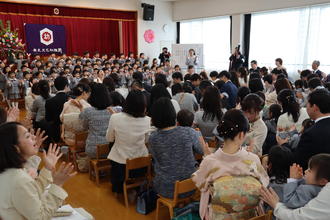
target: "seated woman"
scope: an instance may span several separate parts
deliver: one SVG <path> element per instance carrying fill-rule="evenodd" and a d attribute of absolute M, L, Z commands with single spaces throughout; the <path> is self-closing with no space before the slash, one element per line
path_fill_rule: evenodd
<path fill-rule="evenodd" d="M 106 140 L 109 142 L 114 142 L 113 146 L 108 156 L 111 162 L 112 167 L 111 174 L 112 191 L 115 193 L 123 193 L 123 182 L 125 178 L 126 159 L 135 159 L 133 158 L 148 156 L 148 151 L 146 147 L 147 138 L 150 131 L 150 118 L 144 114 L 146 114 L 146 101 L 143 92 L 137 90 L 133 90 L 128 95 L 122 112 L 113 114 L 108 124 L 108 128 L 106 132 Z M 136 172 L 137 176 L 140 172 Z"/>
<path fill-rule="evenodd" d="M 150 104 L 151 108 L 152 106 L 158 99 L 162 97 L 166 97 L 170 99 L 174 108 L 177 114 L 180 110 L 180 107 L 178 103 L 175 99 L 172 99 L 172 98 L 168 91 L 164 85 L 159 83 L 152 87 L 150 97 Z"/>
<path fill-rule="evenodd" d="M 39 147 L 38 138 L 28 132 L 27 129 L 17 122 L 11 122 L 0 125 L 0 136 L 2 143 L 0 149 L 0 214 L 2 219 L 13 219 L 17 220 L 24 219 L 51 219 L 55 212 L 61 205 L 67 196 L 67 194 L 62 187 L 65 182 L 76 173 L 72 173 L 74 167 L 70 164 L 63 164 L 55 171 L 56 164 L 61 155 L 58 148 L 50 146 L 48 152 L 43 155 L 44 168 L 40 171 L 39 175 L 35 180 L 25 167 L 27 167 L 27 161 L 38 153 Z M 45 190 L 48 185 L 49 187 L 45 195 Z"/>
<path fill-rule="evenodd" d="M 70 100 L 65 103 L 62 112 L 60 116 L 60 120 L 62 121 L 62 132 L 61 136 L 65 143 L 70 146 L 74 144 L 75 142 L 75 133 L 78 132 L 83 131 L 82 123 L 79 119 L 79 115 L 83 109 L 87 108 L 92 106 L 87 102 L 87 100 L 90 95 L 90 87 L 86 84 L 78 84 L 77 86 L 73 88 L 73 94 L 76 98 L 74 100 Z"/>
<path fill-rule="evenodd" d="M 111 114 L 108 108 L 112 103 L 108 90 L 103 84 L 99 83 L 91 83 L 91 94 L 88 101 L 92 107 L 85 108 L 79 115 L 79 119 L 83 121 L 83 128 L 88 131 L 88 136 L 86 142 L 85 151 L 90 158 L 96 158 L 96 146 L 100 144 L 105 144 L 109 142 L 106 139 L 106 130 L 108 126 Z"/>
<path fill-rule="evenodd" d="M 249 152 L 241 148 L 249 128 L 248 120 L 240 110 L 232 109 L 224 113 L 224 116 L 217 129 L 219 134 L 224 137 L 224 145 L 222 149 L 220 148 L 214 153 L 204 158 L 198 170 L 193 175 L 193 180 L 201 191 L 200 212 L 201 219 L 248 219 L 257 215 L 255 209 L 259 202 L 259 191 L 262 185 L 266 187 L 270 181 L 266 172 L 263 168 L 257 155 Z"/>
<path fill-rule="evenodd" d="M 155 176 L 154 179 L 154 187 L 158 194 L 164 197 L 173 198 L 174 186 L 175 182 L 178 181 L 190 178 L 192 173 L 195 172 L 197 163 L 194 156 L 194 152 L 201 154 L 204 152 L 206 147 L 202 138 L 192 127 L 186 127 L 176 126 L 176 113 L 170 99 L 166 98 L 159 98 L 153 106 L 152 111 L 152 123 L 158 129 L 151 133 L 149 140 L 149 149 L 154 161 Z"/>
<path fill-rule="evenodd" d="M 192 94 L 187 91 L 184 91 L 184 89 L 182 85 L 178 83 L 172 86 L 172 89 L 173 99 L 177 101 L 180 107 L 180 109 L 186 109 L 194 113 L 198 110 L 199 107 L 198 104 L 196 97 Z M 187 89 L 187 87 L 191 89 L 191 88 L 186 82 L 185 86 Z"/>
<path fill-rule="evenodd" d="M 221 120 L 223 114 L 221 106 L 220 99 L 219 90 L 214 86 L 210 86 L 208 87 L 207 87 L 204 94 L 203 99 L 201 102 L 201 110 L 195 113 L 195 116 L 194 123 L 197 128 L 199 128 L 206 142 L 213 140 L 214 138 L 213 130 L 214 130 Z"/>
<path fill-rule="evenodd" d="M 260 112 L 261 112 L 264 106 L 264 102 L 263 100 L 259 95 L 255 94 L 248 94 L 243 100 L 242 105 L 241 103 L 242 109 L 249 122 L 251 125 L 250 129 L 247 134 L 247 137 L 245 142 L 249 147 L 249 151 L 251 151 L 256 154 L 260 156 L 262 155 L 262 147 L 267 136 L 267 128 L 264 122 L 261 118 Z"/>
<path fill-rule="evenodd" d="M 301 108 L 299 104 L 296 99 L 295 94 L 293 90 L 285 89 L 279 93 L 277 98 L 279 103 L 282 107 L 282 113 L 278 120 L 277 125 L 277 130 L 280 135 L 279 136 L 283 139 L 285 139 L 285 137 L 281 137 L 281 133 L 288 136 L 286 137 L 289 137 L 293 135 L 289 134 L 292 129 L 292 128 L 298 132 L 301 132 L 302 128 L 302 123 L 304 120 L 309 118 L 306 108 Z"/>
<path fill-rule="evenodd" d="M 50 95 L 50 89 L 49 82 L 46 80 L 40 80 L 38 83 L 38 87 L 40 96 L 37 97 L 33 102 L 31 110 L 31 118 L 34 122 L 34 128 L 40 128 L 44 130 L 47 130 L 47 127 L 45 119 L 45 106 L 46 100 L 52 97 L 52 95 Z"/>

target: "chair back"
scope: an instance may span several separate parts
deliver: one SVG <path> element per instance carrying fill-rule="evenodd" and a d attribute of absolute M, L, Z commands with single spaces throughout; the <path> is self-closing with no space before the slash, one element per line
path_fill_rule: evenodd
<path fill-rule="evenodd" d="M 81 149 L 83 149 L 84 151 L 85 147 L 85 143 L 88 136 L 88 131 L 81 131 L 83 132 L 79 132 L 75 133 L 75 146 L 76 150 Z"/>
<path fill-rule="evenodd" d="M 272 220 L 272 211 L 270 211 L 272 210 L 268 211 L 268 213 L 264 215 L 259 216 L 248 219 L 251 220 Z"/>
<path fill-rule="evenodd" d="M 110 151 L 109 144 L 100 144 L 102 145 L 97 145 L 96 152 L 96 159 L 98 160 L 104 158 L 104 155 L 108 155 Z"/>
<path fill-rule="evenodd" d="M 195 184 L 192 180 L 191 178 L 180 181 L 176 181 L 175 186 L 174 194 L 173 199 L 174 202 L 177 202 L 179 195 L 185 193 L 190 192 L 197 189 L 196 185 Z"/>
<path fill-rule="evenodd" d="M 145 157 L 140 157 L 132 159 L 127 159 L 126 162 L 126 171 L 125 180 L 128 180 L 133 179 L 129 177 L 129 171 L 132 170 L 133 170 L 146 167 L 147 168 L 147 172 L 145 176 L 150 180 L 151 176 L 151 159 L 152 159 L 151 155 L 149 155 Z"/>

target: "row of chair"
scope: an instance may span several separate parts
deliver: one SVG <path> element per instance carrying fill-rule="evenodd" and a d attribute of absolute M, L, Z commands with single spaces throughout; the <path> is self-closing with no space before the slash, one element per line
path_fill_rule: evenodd
<path fill-rule="evenodd" d="M 146 157 L 142 157 L 131 159 L 127 159 L 126 163 L 125 178 L 123 185 L 123 190 L 125 205 L 127 207 L 129 206 L 128 197 L 128 190 L 139 187 L 146 182 L 151 184 L 152 178 L 152 158 L 150 154 Z M 158 195 L 156 211 L 156 220 L 160 219 L 159 218 L 160 209 L 164 206 L 168 208 L 171 219 L 174 217 L 174 208 L 175 208 L 182 204 L 186 204 L 194 200 L 194 195 L 189 196 L 184 198 L 179 198 L 179 195 L 185 193 L 193 191 L 197 189 L 194 183 L 191 178 L 184 180 L 180 181 L 176 181 L 174 190 L 173 199 L 163 197 Z M 102 145 L 97 145 L 96 152 L 96 158 L 91 160 L 90 159 L 89 176 L 91 180 L 95 180 L 98 187 L 100 183 L 100 172 L 106 172 L 110 173 L 111 167 L 110 160 L 103 157 L 109 154 L 110 150 L 109 144 L 104 144 Z M 80 132 L 76 134 L 75 143 L 73 146 L 69 146 L 69 158 L 73 158 L 72 159 L 77 169 L 76 158 L 77 160 L 77 154 L 81 153 L 85 151 L 85 142 L 88 136 L 88 132 Z M 144 175 L 136 178 L 130 177 L 130 171 L 135 170 L 142 168 L 146 168 Z M 265 215 L 256 217 L 250 220 L 271 220 L 272 215 L 271 211 Z M 202 155 L 195 155 L 197 160 L 202 160 Z"/>

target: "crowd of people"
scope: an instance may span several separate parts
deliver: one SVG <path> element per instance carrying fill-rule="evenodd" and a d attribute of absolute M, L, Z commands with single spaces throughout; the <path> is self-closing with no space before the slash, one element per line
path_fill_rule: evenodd
<path fill-rule="evenodd" d="M 10 103 L 24 98 L 28 118 L 33 122 L 23 124 L 14 121 L 18 114 L 16 107 L 0 111 L 0 135 L 2 142 L 0 149 L 0 217 L 7 219 L 50 219 L 67 195 L 61 187 L 65 181 L 75 175 L 72 164 L 62 164 L 57 170 L 55 165 L 61 156 L 60 149 L 52 144 L 62 142 L 69 146 L 74 145 L 76 132 L 89 131 L 84 149 L 89 159 L 95 158 L 97 145 L 110 143 L 111 149 L 107 157 L 111 163 L 111 177 L 112 191 L 117 194 L 123 193 L 126 160 L 151 155 L 154 172 L 153 185 L 156 192 L 163 197 L 173 198 L 175 181 L 191 178 L 201 192 L 200 207 L 200 219 L 250 219 L 265 210 L 273 209 L 275 218 L 284 219 L 327 219 L 330 212 L 328 207 L 330 203 L 330 143 L 327 139 L 330 135 L 330 77 L 319 70 L 320 62 L 314 61 L 311 70 L 300 71 L 300 79 L 291 81 L 281 59 L 276 59 L 276 68 L 259 67 L 256 60 L 251 61 L 251 68 L 244 67 L 242 62 L 232 64 L 231 71 L 195 72 L 199 61 L 192 49 L 187 57 L 187 71 L 182 71 L 179 65 L 172 66 L 170 52 L 165 47 L 157 59 L 150 60 L 142 52 L 137 58 L 133 53 L 108 56 L 97 52 L 91 57 L 87 50 L 82 57 L 75 53 L 71 56 L 51 54 L 48 58 L 37 55 L 32 59 L 19 52 L 13 61 L 1 60 L 0 65 L 0 89 L 4 99 Z M 40 158 L 36 156 L 41 145 L 49 152 L 43 154 L 44 168 L 38 173 Z M 203 155 L 202 163 L 196 162 L 195 154 Z M 47 196 L 43 196 L 45 187 L 50 184 Z M 131 175 L 139 175 L 145 171 L 140 169 Z M 232 62 L 240 54 L 233 54 Z M 260 200 L 264 201 L 260 210 Z M 32 127 L 37 133 L 33 134 Z"/>

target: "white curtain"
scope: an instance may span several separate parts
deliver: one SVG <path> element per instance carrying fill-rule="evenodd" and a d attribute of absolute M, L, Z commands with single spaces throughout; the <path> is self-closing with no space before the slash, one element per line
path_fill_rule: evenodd
<path fill-rule="evenodd" d="M 326 73 L 330 73 L 330 61 L 329 57 L 330 47 L 330 5 L 319 5 L 310 7 L 277 11 L 253 14 L 251 22 L 250 51 L 250 60 L 257 60 L 260 66 L 275 67 L 275 58 L 282 58 L 284 62 L 283 64 L 292 78 L 297 78 L 297 70 L 311 69 L 311 64 L 315 59 L 321 62 L 320 70 Z"/>
<path fill-rule="evenodd" d="M 180 27 L 180 43 L 185 44 L 204 44 L 204 68 L 207 70 L 219 70 L 228 69 L 229 64 L 230 48 L 230 17 L 217 17 L 215 18 L 211 18 L 195 20 L 185 21 L 181 22 Z"/>

